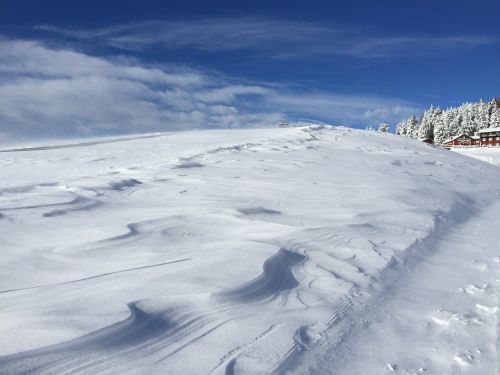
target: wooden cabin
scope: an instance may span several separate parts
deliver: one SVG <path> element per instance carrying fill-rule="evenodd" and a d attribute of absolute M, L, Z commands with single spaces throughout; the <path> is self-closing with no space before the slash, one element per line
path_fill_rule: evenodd
<path fill-rule="evenodd" d="M 480 139 L 480 145 L 483 147 L 500 147 L 500 127 L 495 127 L 497 128 L 488 128 L 480 130 L 477 132 L 478 136 Z"/>
<path fill-rule="evenodd" d="M 479 146 L 480 144 L 480 138 L 477 136 L 470 136 L 464 133 L 460 134 L 447 140 L 442 143 L 442 146 L 450 148 L 453 147 L 464 147 Z"/>
<path fill-rule="evenodd" d="M 419 139 L 421 142 L 429 144 L 434 144 L 434 143 L 433 139 L 429 138 L 423 138 Z"/>

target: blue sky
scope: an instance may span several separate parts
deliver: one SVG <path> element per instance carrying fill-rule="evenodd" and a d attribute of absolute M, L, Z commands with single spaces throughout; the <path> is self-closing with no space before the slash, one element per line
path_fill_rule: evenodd
<path fill-rule="evenodd" d="M 500 4 L 496 1 L 457 2 L 445 1 L 307 1 L 295 2 L 251 1 L 247 2 L 165 1 L 48 1 L 5 0 L 0 2 L 0 139 L 63 137 L 200 128 L 272 126 L 281 121 L 316 121 L 362 127 L 386 120 L 392 124 L 412 113 L 418 113 L 432 104 L 444 107 L 499 95 L 500 27 Z"/>

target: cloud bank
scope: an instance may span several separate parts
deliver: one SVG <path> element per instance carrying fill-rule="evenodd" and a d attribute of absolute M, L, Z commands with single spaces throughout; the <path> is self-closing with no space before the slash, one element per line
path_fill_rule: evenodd
<path fill-rule="evenodd" d="M 420 55 L 427 55 L 500 43 L 500 38 L 486 35 L 459 35 L 445 36 L 413 35 L 378 35 L 369 31 L 342 27 L 333 27 L 315 23 L 297 22 L 261 17 L 233 17 L 229 18 L 184 19 L 156 21 L 119 25 L 93 30 L 66 29 L 43 25 L 37 27 L 38 30 L 49 32 L 75 39 L 98 41 L 120 49 L 138 50 L 152 47 L 170 49 L 188 48 L 208 52 L 243 50 L 251 51 L 258 55 L 277 59 L 310 58 L 342 56 L 364 59 L 368 59 L 412 57 Z"/>
<path fill-rule="evenodd" d="M 316 91 L 303 87 L 248 82 L 186 67 L 148 64 L 135 59 L 120 57 L 103 58 L 66 48 L 54 48 L 39 42 L 0 38 L 0 140 L 61 137 L 71 137 L 149 132 L 204 128 L 275 126 L 278 122 L 306 119 L 362 126 L 382 120 L 399 119 L 420 109 L 412 103 L 401 100 L 367 95 L 347 95 Z"/>

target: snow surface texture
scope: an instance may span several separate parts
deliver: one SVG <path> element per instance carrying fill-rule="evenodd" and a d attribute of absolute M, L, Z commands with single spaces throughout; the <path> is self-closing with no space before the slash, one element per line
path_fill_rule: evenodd
<path fill-rule="evenodd" d="M 121 374 L 125 373 L 194 374 L 332 373 L 337 374 L 485 374 L 497 371 L 497 316 L 500 281 L 500 253 L 497 242 L 500 170 L 477 160 L 402 137 L 348 129 L 316 126 L 305 128 L 188 132 L 109 142 L 0 152 L 0 370 L 0 374 Z"/>
<path fill-rule="evenodd" d="M 486 147 L 468 147 L 466 148 L 453 148 L 452 151 L 460 153 L 486 162 L 494 165 L 500 167 L 500 148 Z"/>

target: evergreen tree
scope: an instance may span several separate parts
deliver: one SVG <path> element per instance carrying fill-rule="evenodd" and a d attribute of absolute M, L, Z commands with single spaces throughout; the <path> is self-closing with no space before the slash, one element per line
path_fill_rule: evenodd
<path fill-rule="evenodd" d="M 490 104 L 485 102 L 484 102 L 482 98 L 478 104 L 477 103 L 476 110 L 475 121 L 477 126 L 476 127 L 476 131 L 490 127 L 489 126 L 490 114 Z"/>
<path fill-rule="evenodd" d="M 407 120 L 406 135 L 412 138 L 418 138 L 419 121 L 415 115 L 411 115 L 409 119 Z"/>
<path fill-rule="evenodd" d="M 500 98 L 495 98 L 491 100 L 490 105 L 490 110 L 489 127 L 495 128 L 500 127 Z"/>
<path fill-rule="evenodd" d="M 449 108 L 443 112 L 442 121 L 443 119 L 443 129 L 440 141 L 435 143 L 442 143 L 456 135 L 460 132 L 461 121 L 461 117 L 458 108 Z"/>
<path fill-rule="evenodd" d="M 420 121 L 413 115 L 406 120 L 399 123 L 396 129 L 396 134 L 408 136 L 412 138 L 428 138 L 432 139 L 437 143 L 442 143 L 448 139 L 461 134 L 473 135 L 476 132 L 482 129 L 494 127 L 500 127 L 500 98 L 494 98 L 488 103 L 481 99 L 479 102 L 471 103 L 466 103 L 454 108 L 449 108 L 444 111 L 438 108 L 432 106 L 424 112 Z"/>
<path fill-rule="evenodd" d="M 397 124 L 395 132 L 396 135 L 407 135 L 407 128 L 408 120 L 403 120 Z"/>
<path fill-rule="evenodd" d="M 381 122 L 383 123 L 380 123 L 378 128 L 378 132 L 384 133 L 388 133 L 389 131 L 389 125 L 385 122 Z"/>
<path fill-rule="evenodd" d="M 430 139 L 434 139 L 434 123 L 437 117 L 442 115 L 442 111 L 438 108 L 432 106 L 429 110 L 425 111 L 422 117 L 422 120 L 418 132 L 418 138 L 423 139 L 429 138 Z"/>
<path fill-rule="evenodd" d="M 443 111 L 436 111 L 432 120 L 433 122 L 433 138 L 435 143 L 440 144 L 450 137 L 450 132 L 445 122 L 445 116 Z"/>
<path fill-rule="evenodd" d="M 462 119 L 460 133 L 463 133 L 469 135 L 473 135 L 476 130 L 475 124 L 474 121 L 474 115 L 473 104 L 471 103 L 466 103 L 459 107 L 459 111 Z"/>

